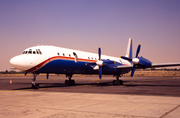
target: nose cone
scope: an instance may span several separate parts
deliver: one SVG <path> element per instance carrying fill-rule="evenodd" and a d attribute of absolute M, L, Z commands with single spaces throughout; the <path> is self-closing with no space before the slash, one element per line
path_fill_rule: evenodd
<path fill-rule="evenodd" d="M 11 66 L 15 68 L 19 69 L 20 64 L 21 66 L 19 56 L 16 56 L 12 58 L 11 57 L 10 62 Z"/>
<path fill-rule="evenodd" d="M 16 56 L 10 59 L 10 62 L 11 66 L 15 68 L 23 71 L 27 69 L 24 68 L 24 62 L 25 62 L 24 58 L 20 55 L 18 56 Z"/>

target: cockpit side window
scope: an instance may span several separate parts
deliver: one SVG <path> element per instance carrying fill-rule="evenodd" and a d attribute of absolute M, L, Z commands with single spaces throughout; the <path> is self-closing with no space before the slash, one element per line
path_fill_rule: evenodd
<path fill-rule="evenodd" d="M 39 52 L 36 48 L 36 53 L 39 54 Z"/>
<path fill-rule="evenodd" d="M 32 49 L 29 49 L 29 52 L 27 53 L 32 54 Z"/>
<path fill-rule="evenodd" d="M 36 53 L 38 54 L 42 54 L 40 50 L 41 49 L 36 49 Z"/>
<path fill-rule="evenodd" d="M 39 50 L 41 49 L 38 49 L 40 55 L 41 54 L 43 53 Z"/>

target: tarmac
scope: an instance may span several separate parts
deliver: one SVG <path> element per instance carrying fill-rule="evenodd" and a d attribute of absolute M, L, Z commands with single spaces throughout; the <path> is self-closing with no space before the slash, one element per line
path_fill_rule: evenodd
<path fill-rule="evenodd" d="M 174 97 L 152 96 L 130 95 L 124 95 L 102 94 L 80 93 L 53 92 L 25 91 L 0 91 L 0 96 L 1 100 L 0 105 L 0 117 L 3 118 L 33 118 L 31 117 L 38 118 L 178 118 L 180 115 L 180 97 Z"/>
<path fill-rule="evenodd" d="M 33 118 L 31 117 L 38 118 L 179 118 L 180 114 L 180 97 L 172 96 L 145 95 L 127 94 L 120 94 L 98 93 L 72 92 L 51 91 L 50 93 L 51 88 L 44 88 L 41 90 L 22 89 L 16 90 L 6 90 L 0 89 L 0 118 Z M 107 88 L 116 88 L 119 86 L 107 86 Z M 15 87 L 23 85 L 24 87 L 24 83 L 19 84 L 19 82 Z M 2 84 L 7 81 L 2 80 L 1 83 Z M 86 85 L 82 87 L 87 88 Z M 75 89 L 80 87 L 76 86 Z M 88 88 L 92 88 L 91 85 Z"/>

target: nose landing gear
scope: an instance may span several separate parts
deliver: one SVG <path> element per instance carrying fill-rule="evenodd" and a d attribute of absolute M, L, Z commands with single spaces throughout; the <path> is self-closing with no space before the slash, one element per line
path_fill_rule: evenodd
<path fill-rule="evenodd" d="M 36 84 L 35 81 L 38 74 L 37 73 L 33 73 L 33 77 L 32 86 L 33 89 L 39 89 L 39 84 Z"/>

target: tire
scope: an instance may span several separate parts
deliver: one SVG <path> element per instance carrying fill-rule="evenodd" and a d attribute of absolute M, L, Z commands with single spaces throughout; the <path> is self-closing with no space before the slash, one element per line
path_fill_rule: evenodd
<path fill-rule="evenodd" d="M 69 80 L 65 80 L 65 84 L 68 85 L 69 84 Z"/>

